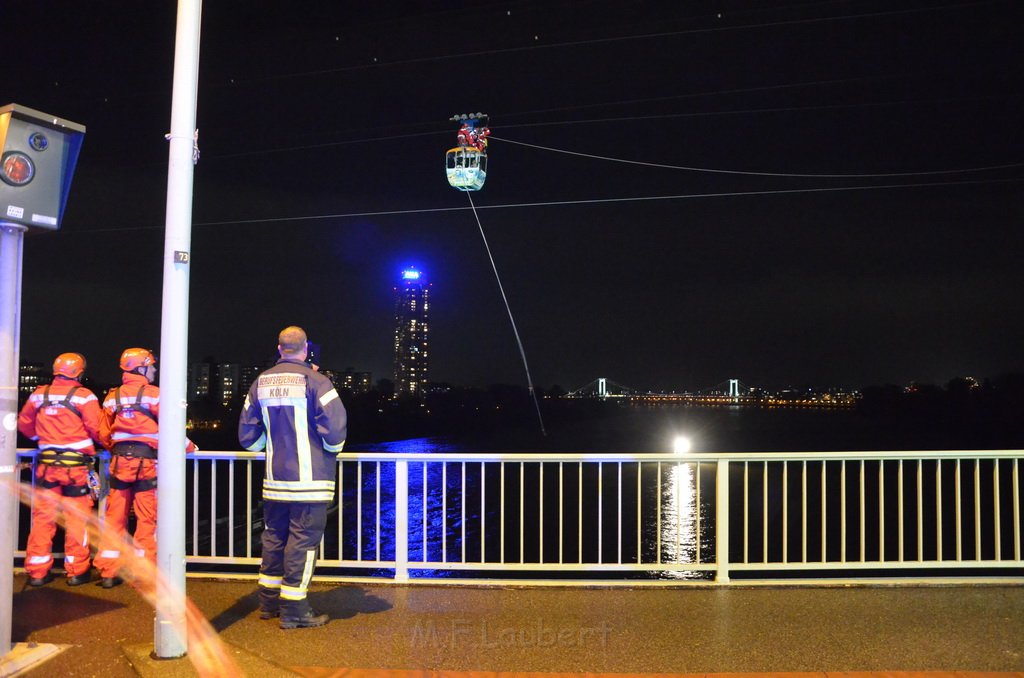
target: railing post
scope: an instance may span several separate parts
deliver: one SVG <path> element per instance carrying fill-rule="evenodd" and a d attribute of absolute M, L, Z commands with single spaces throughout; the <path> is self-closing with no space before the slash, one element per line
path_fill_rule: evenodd
<path fill-rule="evenodd" d="M 716 579 L 718 583 L 726 584 L 730 581 L 728 568 L 729 558 L 729 461 L 720 458 L 717 462 L 716 479 L 716 515 L 715 524 L 716 546 Z"/>
<path fill-rule="evenodd" d="M 408 544 L 408 460 L 400 459 L 395 462 L 396 466 L 395 473 L 395 571 L 394 580 L 399 581 L 408 581 L 408 563 L 409 559 Z"/>

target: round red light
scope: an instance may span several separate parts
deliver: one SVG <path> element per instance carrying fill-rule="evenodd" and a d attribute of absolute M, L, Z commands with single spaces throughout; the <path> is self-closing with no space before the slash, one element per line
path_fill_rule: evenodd
<path fill-rule="evenodd" d="M 14 186 L 23 186 L 29 183 L 33 179 L 35 170 L 34 165 L 29 157 L 22 152 L 12 151 L 3 155 L 2 164 L 2 168 L 0 168 L 0 177 L 4 182 Z"/>

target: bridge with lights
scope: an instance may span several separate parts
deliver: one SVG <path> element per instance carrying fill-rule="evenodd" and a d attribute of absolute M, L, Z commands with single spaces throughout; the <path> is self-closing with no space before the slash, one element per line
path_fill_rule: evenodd
<path fill-rule="evenodd" d="M 803 407 L 854 407 L 860 395 L 855 391 L 830 389 L 826 390 L 802 389 L 798 390 L 792 389 L 774 392 L 745 384 L 739 378 L 731 378 L 714 386 L 694 391 L 666 392 L 644 391 L 620 384 L 608 378 L 600 377 L 567 393 L 563 398 L 576 399 L 581 398 L 619 400 L 631 402 L 656 403 L 676 403 L 708 406 Z"/>

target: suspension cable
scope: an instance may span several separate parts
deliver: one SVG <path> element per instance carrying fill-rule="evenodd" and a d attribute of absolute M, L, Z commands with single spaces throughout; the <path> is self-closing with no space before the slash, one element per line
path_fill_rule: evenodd
<path fill-rule="evenodd" d="M 787 173 L 732 170 L 682 166 L 631 160 L 572 151 L 496 137 L 492 135 L 489 139 L 553 152 L 605 161 L 667 169 L 690 171 L 694 172 L 739 175 L 803 178 L 880 178 L 943 175 L 978 172 L 1024 167 L 1024 163 L 1014 163 L 982 167 L 916 172 L 887 173 L 843 174 Z"/>
<path fill-rule="evenodd" d="M 956 186 L 973 186 L 1015 183 L 1024 181 L 1024 177 L 1008 178 L 922 182 L 898 184 L 827 187 L 810 188 L 733 191 L 589 199 L 504 203 L 480 206 L 480 210 L 508 209 L 599 204 L 723 198 L 846 192 L 859 192 L 877 190 L 910 189 Z M 358 218 L 377 216 L 397 216 L 462 211 L 472 209 L 468 207 L 445 207 L 441 208 L 414 208 L 403 210 L 386 210 L 275 217 L 265 217 L 216 221 L 194 222 L 194 227 L 262 224 Z M 101 233 L 155 231 L 162 230 L 165 225 L 155 222 L 151 225 L 135 226 L 122 226 L 62 231 L 65 237 L 73 235 L 91 235 Z"/>

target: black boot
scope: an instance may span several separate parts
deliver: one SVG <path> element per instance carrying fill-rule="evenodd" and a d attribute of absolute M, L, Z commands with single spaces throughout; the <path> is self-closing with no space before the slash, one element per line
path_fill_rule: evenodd
<path fill-rule="evenodd" d="M 35 578 L 30 578 L 28 582 L 30 586 L 36 587 L 40 587 L 54 580 L 54 576 L 52 572 L 47 572 L 43 577 Z"/>
<path fill-rule="evenodd" d="M 308 608 L 305 613 L 299 616 L 287 616 L 282 614 L 279 626 L 282 629 L 309 628 L 323 626 L 328 622 L 330 618 L 327 614 L 319 614 Z"/>
<path fill-rule="evenodd" d="M 79 575 L 68 577 L 66 582 L 68 586 L 77 586 L 85 584 L 91 581 L 91 574 L 89 570 Z"/>
<path fill-rule="evenodd" d="M 259 610 L 260 612 L 259 619 L 266 620 L 279 617 L 281 614 L 281 602 L 278 589 L 273 589 L 261 586 L 259 592 Z"/>

